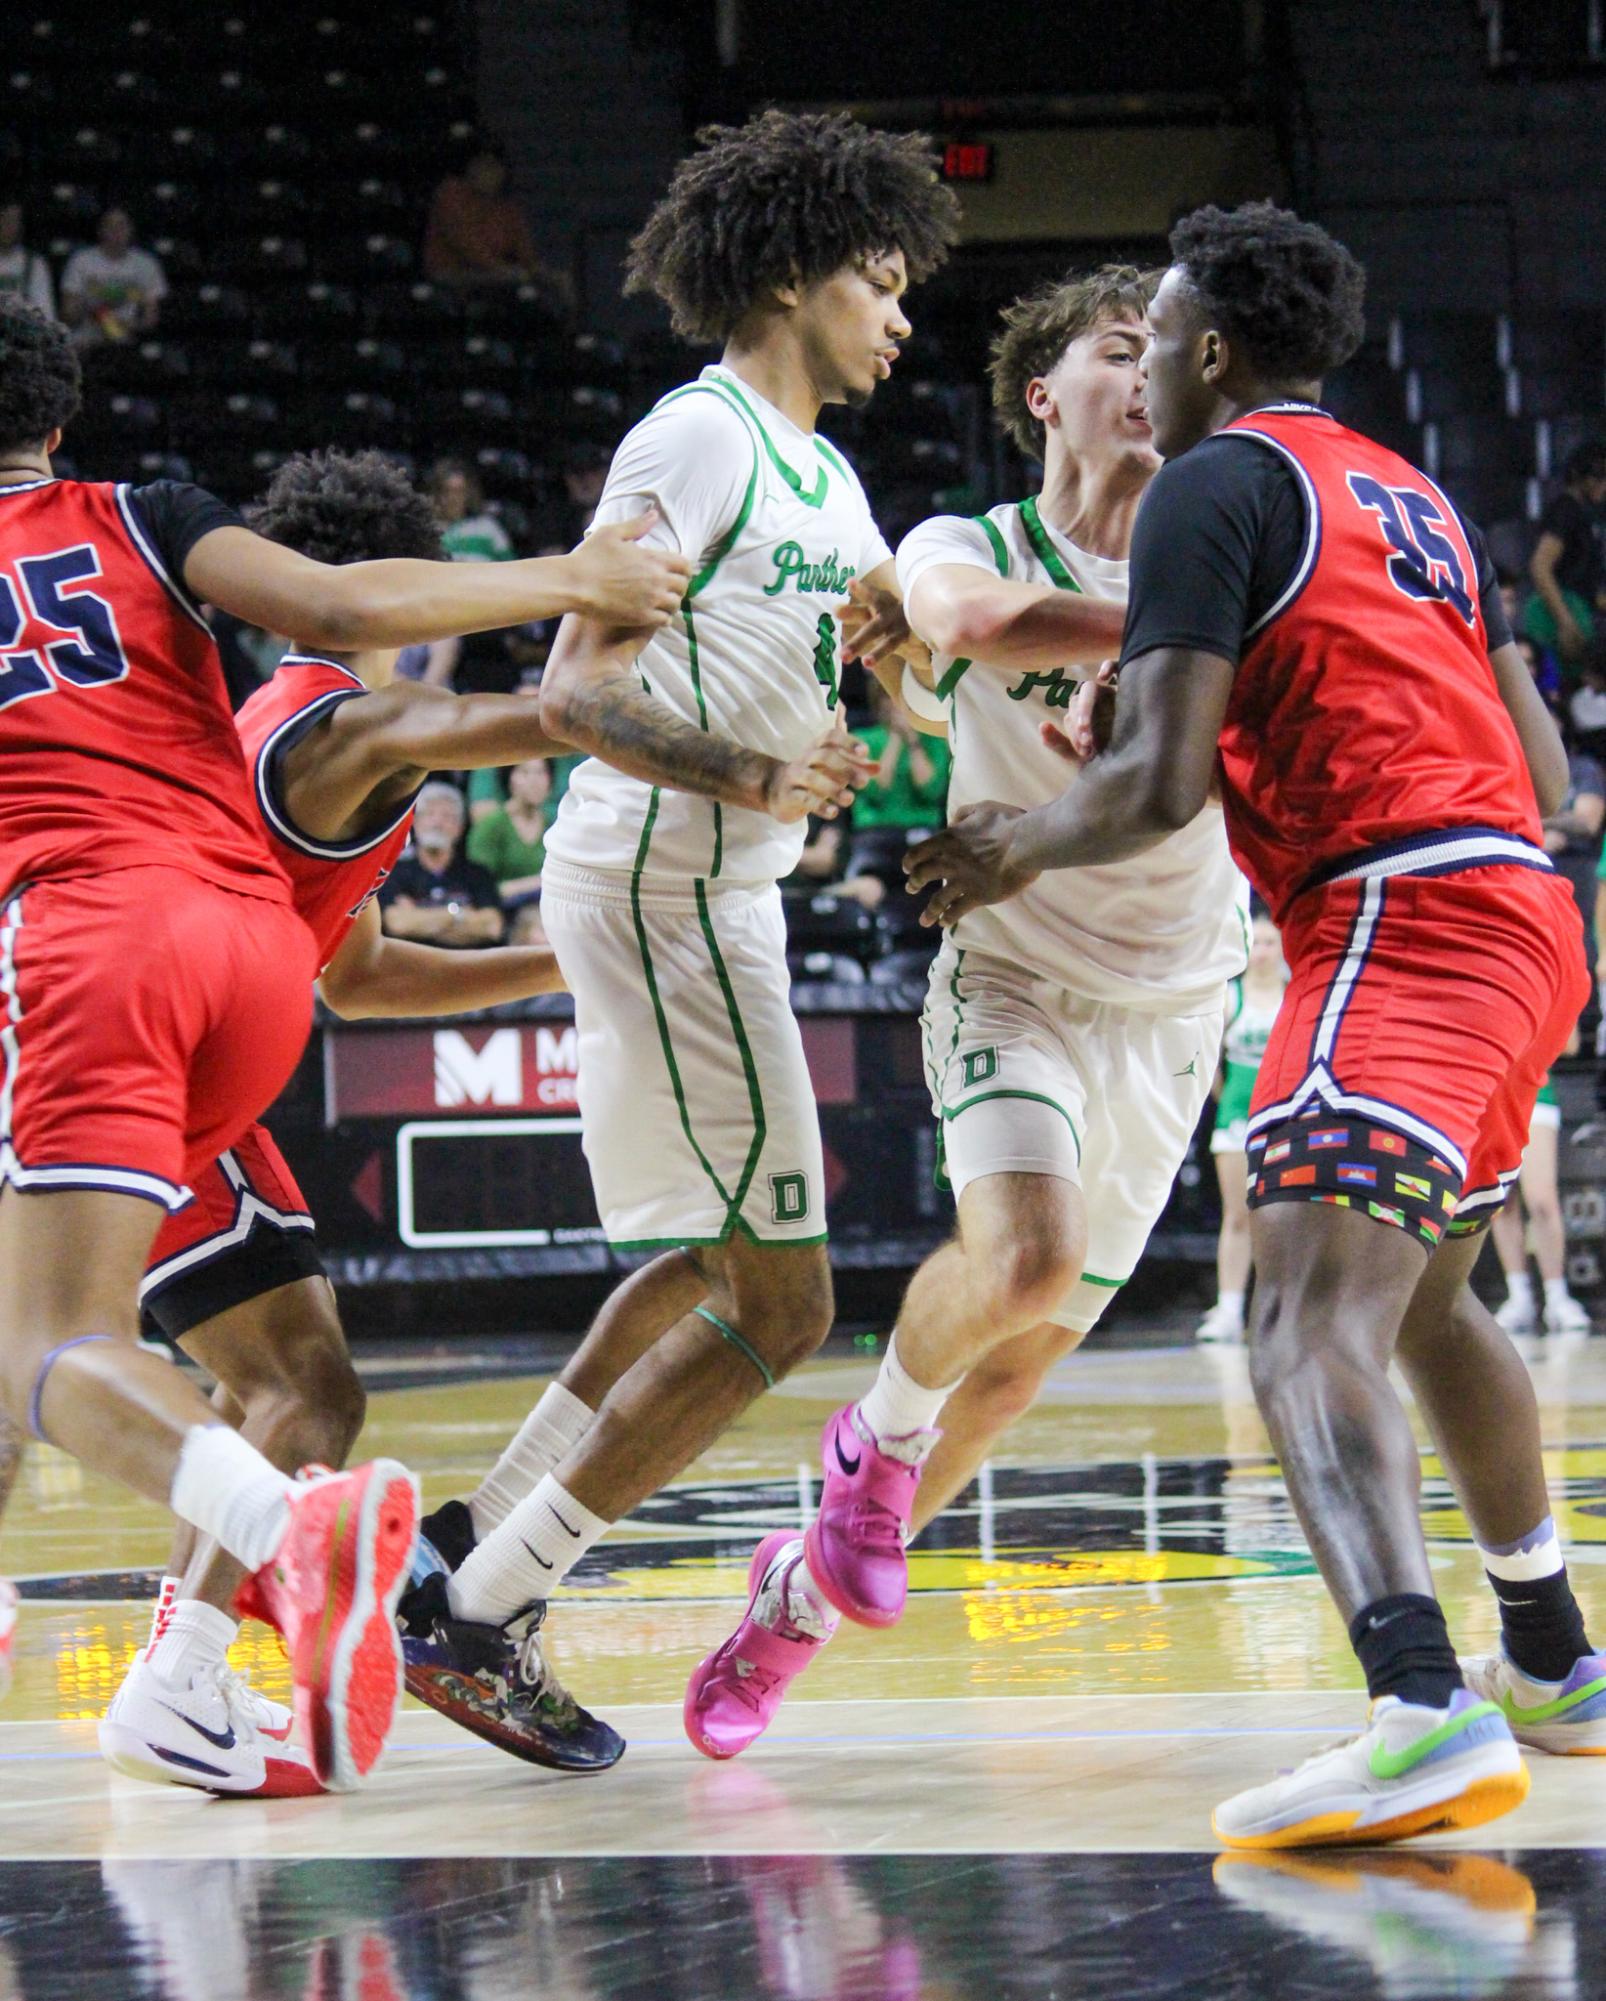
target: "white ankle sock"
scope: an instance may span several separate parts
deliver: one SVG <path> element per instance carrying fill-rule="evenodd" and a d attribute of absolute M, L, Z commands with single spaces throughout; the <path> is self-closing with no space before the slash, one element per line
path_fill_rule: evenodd
<path fill-rule="evenodd" d="M 578 1560 L 605 1533 L 609 1524 L 576 1501 L 553 1475 L 548 1472 L 490 1536 L 480 1543 L 448 1581 L 449 1602 L 456 1618 L 479 1623 L 504 1624 L 533 1601 L 546 1599 Z"/>
<path fill-rule="evenodd" d="M 894 1329 L 874 1385 L 856 1408 L 864 1429 L 876 1443 L 933 1428 L 948 1396 L 958 1386 L 957 1382 L 941 1388 L 932 1389 L 915 1381 L 902 1366 L 898 1353 L 898 1334 Z"/>
<path fill-rule="evenodd" d="M 1532 1278 L 1526 1269 L 1517 1272 L 1505 1274 L 1509 1300 L 1532 1306 L 1534 1302 Z"/>
<path fill-rule="evenodd" d="M 1544 1300 L 1547 1307 L 1570 1302 L 1571 1297 L 1565 1275 L 1544 1281 Z"/>
<path fill-rule="evenodd" d="M 587 1432 L 595 1418 L 595 1411 L 558 1382 L 549 1385 L 497 1462 L 468 1501 L 477 1539 L 488 1536 L 548 1472 L 552 1472 Z"/>
<path fill-rule="evenodd" d="M 1245 1291 L 1222 1290 L 1218 1292 L 1216 1305 L 1218 1309 L 1231 1314 L 1241 1321 L 1244 1315 Z"/>
<path fill-rule="evenodd" d="M 174 1605 L 178 1600 L 182 1579 L 167 1573 L 160 1581 L 158 1593 L 153 1613 L 151 1630 L 144 1655 L 149 1660 L 151 1652 L 162 1633 Z"/>
<path fill-rule="evenodd" d="M 253 1573 L 271 1558 L 281 1545 L 289 1520 L 289 1498 L 295 1484 L 228 1425 L 220 1424 L 192 1426 L 183 1441 L 170 1497 L 171 1510 L 205 1535 L 214 1536 L 235 1559 Z"/>
<path fill-rule="evenodd" d="M 187 1688 L 198 1672 L 223 1663 L 238 1630 L 237 1622 L 210 1604 L 196 1600 L 177 1600 L 161 1634 L 153 1643 L 146 1658 L 149 1666 L 173 1688 Z"/>

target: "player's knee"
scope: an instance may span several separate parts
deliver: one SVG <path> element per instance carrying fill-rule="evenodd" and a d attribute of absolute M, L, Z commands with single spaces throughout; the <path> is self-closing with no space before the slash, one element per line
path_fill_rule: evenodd
<path fill-rule="evenodd" d="M 745 1340 L 756 1350 L 777 1380 L 817 1352 L 827 1338 L 834 1320 L 834 1294 L 829 1264 L 822 1250 L 817 1257 L 776 1259 L 773 1269 L 767 1274 L 762 1266 L 731 1274 L 730 1316 Z"/>
<path fill-rule="evenodd" d="M 989 1311 L 999 1322 L 1025 1328 L 1044 1320 L 1058 1307 L 1080 1275 L 1083 1251 L 1068 1232 L 1013 1233 L 989 1248 L 982 1267 Z"/>

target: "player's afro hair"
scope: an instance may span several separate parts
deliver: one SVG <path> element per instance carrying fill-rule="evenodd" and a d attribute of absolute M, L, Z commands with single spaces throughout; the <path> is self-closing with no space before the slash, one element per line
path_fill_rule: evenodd
<path fill-rule="evenodd" d="M 1000 424 L 1026 457 L 1041 459 L 1045 448 L 1045 426 L 1028 409 L 1025 395 L 1031 382 L 1053 371 L 1072 341 L 1103 323 L 1142 320 L 1161 274 L 1125 264 L 1105 264 L 1093 270 L 1068 274 L 1014 301 L 1002 311 L 1003 330 L 992 342 L 990 372 L 994 410 Z"/>
<path fill-rule="evenodd" d="M 1268 202 L 1255 202 L 1229 212 L 1208 205 L 1183 218 L 1170 233 L 1173 262 L 1182 267 L 1207 310 L 1229 336 L 1241 342 L 1258 372 L 1270 380 L 1291 383 L 1319 381 L 1350 358 L 1363 339 L 1365 272 L 1350 252 L 1322 229 Z"/>
<path fill-rule="evenodd" d="M 348 452 L 329 450 L 295 455 L 278 468 L 263 498 L 247 510 L 248 524 L 264 537 L 316 560 L 336 565 L 383 558 L 442 559 L 440 527 L 430 502 L 395 462 L 376 450 Z"/>
<path fill-rule="evenodd" d="M 722 342 L 765 292 L 793 282 L 812 283 L 856 260 L 901 249 L 912 283 L 925 278 L 942 263 L 959 227 L 958 200 L 938 176 L 935 148 L 924 135 L 891 133 L 863 126 L 848 114 L 793 114 L 770 108 L 739 128 L 711 125 L 697 133 L 698 150 L 681 161 L 667 191 L 630 247 L 626 291 L 654 293 L 668 305 L 675 330 L 693 342 Z"/>
<path fill-rule="evenodd" d="M 65 427 L 78 412 L 81 402 L 81 371 L 78 353 L 63 325 L 16 296 L 0 297 L 0 451 L 39 448 L 54 430 Z"/>

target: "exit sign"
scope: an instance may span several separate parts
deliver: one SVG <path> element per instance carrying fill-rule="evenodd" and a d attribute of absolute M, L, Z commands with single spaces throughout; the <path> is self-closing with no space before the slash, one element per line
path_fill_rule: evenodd
<path fill-rule="evenodd" d="M 992 179 L 994 167 L 994 148 L 990 141 L 951 141 L 945 146 L 943 158 L 943 179 L 953 182 L 986 182 Z"/>

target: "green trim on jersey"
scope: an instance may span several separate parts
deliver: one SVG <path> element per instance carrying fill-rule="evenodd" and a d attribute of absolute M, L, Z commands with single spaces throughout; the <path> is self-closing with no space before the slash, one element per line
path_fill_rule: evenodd
<path fill-rule="evenodd" d="M 1128 1282 L 1126 1279 L 1115 1279 L 1083 1271 L 1081 1275 L 1080 1282 L 1108 1289 L 1118 1289 Z"/>
<path fill-rule="evenodd" d="M 755 1062 L 727 970 L 714 933 L 708 908 L 704 882 L 698 878 L 693 885 L 699 920 L 724 1000 L 733 1035 L 740 1055 L 754 1124 L 754 1135 L 735 1195 L 727 1198 L 729 1216 L 733 1224 L 739 1216 L 754 1177 L 767 1135 L 767 1121 Z"/>
<path fill-rule="evenodd" d="M 1047 571 L 1056 588 L 1084 594 L 1080 586 L 1065 565 L 1054 546 L 1041 520 L 1035 497 L 1027 497 L 1018 508 L 1024 531 L 1036 557 Z"/>
<path fill-rule="evenodd" d="M 986 533 L 1000 577 L 1008 581 L 1010 570 L 1008 549 L 996 525 L 986 513 L 972 518 Z M 973 663 L 970 658 L 958 658 L 953 660 L 933 691 L 937 699 L 946 701 Z"/>
<path fill-rule="evenodd" d="M 943 1107 L 941 1114 L 942 1120 L 951 1121 L 965 1111 L 979 1104 L 1001 1099 L 1026 1100 L 1041 1103 L 1055 1110 L 1064 1119 L 1071 1132 L 1079 1166 L 1082 1154 L 1080 1136 L 1070 1115 L 1059 1102 L 1045 1094 L 1026 1090 L 1008 1088 L 979 1093 L 951 1108 Z"/>
<path fill-rule="evenodd" d="M 823 460 L 818 464 L 816 484 L 812 493 L 805 491 L 801 476 L 779 453 L 758 414 L 735 384 L 719 377 L 701 386 L 721 392 L 745 413 L 755 427 L 770 460 L 794 494 L 806 506 L 817 509 L 823 505 L 828 486 L 828 466 Z"/>

